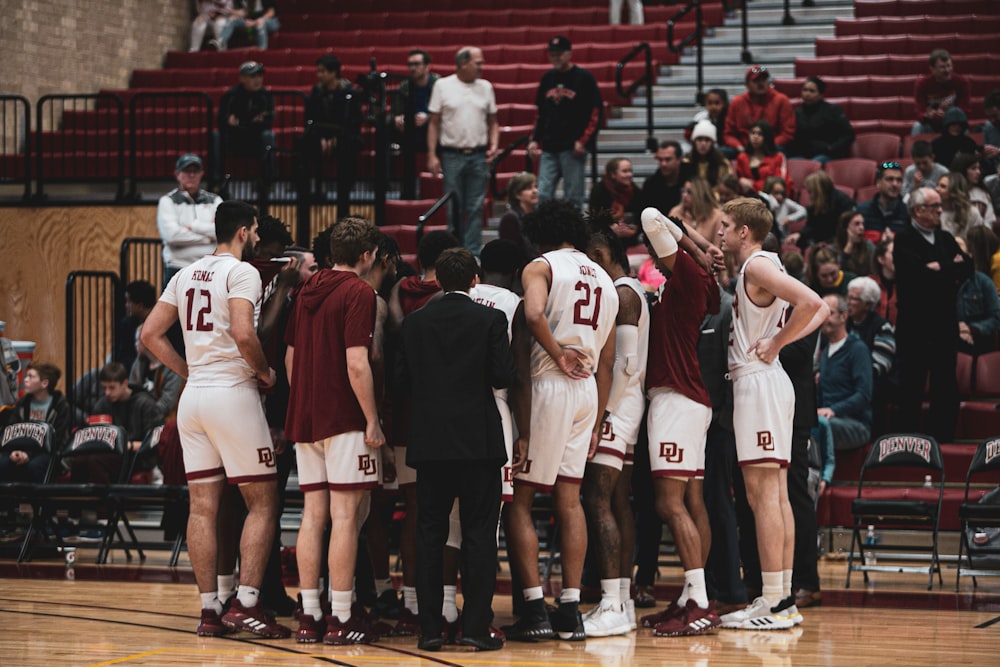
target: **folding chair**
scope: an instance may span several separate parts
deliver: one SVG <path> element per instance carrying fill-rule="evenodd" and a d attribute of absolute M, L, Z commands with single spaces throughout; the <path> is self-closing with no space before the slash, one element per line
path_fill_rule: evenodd
<path fill-rule="evenodd" d="M 991 438 L 980 443 L 971 461 L 966 477 L 964 499 L 958 510 L 961 525 L 956 580 L 957 592 L 961 576 L 972 576 L 973 586 L 977 585 L 976 576 L 1000 576 L 1000 566 L 986 563 L 984 568 L 977 566 L 976 559 L 986 556 L 994 556 L 994 562 L 1000 560 L 1000 542 L 995 538 L 989 541 L 989 533 L 1000 534 L 1000 504 L 970 502 L 970 487 L 973 480 L 991 473 L 989 481 L 996 483 L 1000 482 L 1000 438 Z M 978 545 L 974 531 L 982 531 L 982 535 L 986 543 Z M 992 493 L 1000 493 L 998 485 Z M 963 564 L 963 552 L 966 557 Z"/>
<path fill-rule="evenodd" d="M 172 551 L 169 566 L 176 566 L 182 548 L 186 538 L 186 532 L 183 527 L 178 531 L 174 541 L 166 543 L 151 542 L 145 543 L 139 541 L 128 519 L 127 511 L 146 508 L 163 510 L 176 504 L 188 502 L 188 487 L 184 485 L 156 484 L 130 484 L 134 474 L 136 462 L 155 455 L 164 426 L 157 426 L 149 431 L 135 455 L 131 457 L 129 470 L 122 483 L 111 485 L 108 492 L 113 508 L 105 534 L 105 539 L 98 557 L 98 564 L 104 564 L 116 538 L 124 545 L 127 559 L 131 560 L 130 546 L 138 552 L 140 560 L 145 560 L 144 549 L 168 548 Z M 124 528 L 129 537 L 126 542 L 120 528 Z"/>
<path fill-rule="evenodd" d="M 4 430 L 0 446 L 0 452 L 9 453 L 16 451 L 24 451 L 33 457 L 46 453 L 50 456 L 41 484 L 48 483 L 54 469 L 57 457 L 52 452 L 52 425 L 46 422 L 30 421 L 8 425 Z M 13 507 L 16 516 L 17 508 L 32 492 L 38 484 L 30 481 L 11 481 L 0 483 L 0 507 Z M 26 539 L 21 545 L 17 559 L 19 563 L 24 557 L 28 543 Z M 33 522 L 28 528 L 28 536 L 32 533 Z"/>
<path fill-rule="evenodd" d="M 25 539 L 20 560 L 29 559 L 34 547 L 32 540 L 33 533 L 38 532 L 47 541 L 44 531 L 47 525 L 52 528 L 58 547 L 64 546 L 63 540 L 56 529 L 56 515 L 59 510 L 92 509 L 109 513 L 108 484 L 98 483 L 70 483 L 33 484 L 26 498 L 34 507 L 34 517 Z M 65 450 L 58 459 L 69 462 L 83 455 L 110 454 L 122 459 L 118 481 L 128 468 L 124 459 L 127 445 L 127 436 L 123 427 L 112 425 L 91 425 L 78 430 Z M 107 526 L 101 544 L 107 539 Z"/>
<path fill-rule="evenodd" d="M 936 571 L 942 584 L 938 544 L 939 522 L 945 483 L 943 460 L 940 447 L 935 439 L 927 435 L 902 433 L 884 435 L 875 441 L 866 458 L 859 475 L 857 495 L 850 506 L 854 522 L 845 588 L 849 588 L 851 575 L 855 571 L 863 572 L 867 584 L 869 571 L 900 573 L 929 573 L 928 591 L 933 587 L 933 576 Z M 865 562 L 866 552 L 874 553 L 876 545 L 864 543 L 861 530 L 870 525 L 880 528 L 925 527 L 932 530 L 931 545 L 912 542 L 877 545 L 879 552 L 891 551 L 902 552 L 922 551 L 931 553 L 930 566 L 917 566 L 869 564 Z M 937 488 L 923 488 L 925 472 L 931 472 L 932 482 Z M 938 476 L 937 483 L 932 480 L 935 472 Z"/>

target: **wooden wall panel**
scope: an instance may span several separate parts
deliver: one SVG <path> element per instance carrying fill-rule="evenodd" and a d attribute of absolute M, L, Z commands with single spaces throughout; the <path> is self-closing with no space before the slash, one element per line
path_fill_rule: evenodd
<path fill-rule="evenodd" d="M 73 270 L 118 271 L 120 245 L 128 237 L 157 237 L 155 206 L 136 207 L 90 207 L 0 208 L 0 319 L 7 322 L 6 337 L 17 340 L 31 340 L 37 343 L 35 358 L 53 362 L 63 369 L 65 360 L 65 283 L 67 275 Z"/>

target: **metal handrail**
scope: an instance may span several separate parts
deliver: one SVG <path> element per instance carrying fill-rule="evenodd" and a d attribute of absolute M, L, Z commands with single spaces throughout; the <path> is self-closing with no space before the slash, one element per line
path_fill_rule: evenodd
<path fill-rule="evenodd" d="M 452 207 L 453 219 L 458 220 L 459 211 L 457 210 L 458 202 L 457 194 L 453 191 L 448 191 L 440 198 L 424 213 L 418 217 L 416 233 L 416 242 L 419 244 L 423 234 L 425 226 L 428 220 L 439 211 L 445 203 L 450 203 Z M 456 235 L 462 238 L 462 234 L 457 234 L 458 230 L 456 228 Z"/>
<path fill-rule="evenodd" d="M 741 9 L 741 62 L 744 64 L 750 64 L 753 60 L 753 56 L 749 49 L 748 24 L 748 9 L 746 0 L 723 0 L 723 12 L 730 13 L 737 9 Z M 786 19 L 790 19 L 789 6 L 788 0 L 785 1 L 785 13 Z M 812 0 L 803 0 L 803 6 L 812 6 Z M 790 23 L 794 23 L 793 19 Z"/>
<path fill-rule="evenodd" d="M 654 135 L 653 112 L 653 101 L 652 88 L 654 77 L 652 63 L 652 50 L 649 44 L 645 42 L 640 42 L 630 52 L 617 63 L 615 75 L 615 81 L 616 91 L 621 98 L 629 98 L 641 85 L 645 85 L 646 91 L 646 116 L 647 136 L 646 147 L 648 151 L 652 152 L 656 150 L 657 142 Z M 640 53 L 645 53 L 645 72 L 625 90 L 622 81 L 625 66 Z M 673 29 L 668 26 L 668 31 Z"/>
<path fill-rule="evenodd" d="M 699 0 L 693 0 L 670 19 L 667 25 L 667 46 L 672 53 L 679 54 L 693 42 L 697 41 L 696 52 L 696 104 L 702 104 L 704 95 L 704 71 L 703 42 L 704 28 L 702 8 Z M 693 10 L 695 14 L 696 27 L 693 32 L 676 44 L 674 38 L 674 27 L 681 19 L 689 14 Z"/>
<path fill-rule="evenodd" d="M 490 190 L 494 199 L 502 197 L 506 193 L 500 192 L 497 188 L 497 175 L 499 164 L 515 150 L 531 142 L 531 136 L 529 134 L 514 141 L 493 159 L 490 164 Z M 525 171 L 532 171 L 533 164 L 530 157 L 526 155 L 525 162 Z"/>

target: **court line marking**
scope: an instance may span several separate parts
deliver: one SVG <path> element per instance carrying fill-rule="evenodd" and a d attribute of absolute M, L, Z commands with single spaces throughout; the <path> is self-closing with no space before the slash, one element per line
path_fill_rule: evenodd
<path fill-rule="evenodd" d="M 975 626 L 976 629 L 982 629 L 987 628 L 995 624 L 1000 623 L 1000 616 L 999 616 L 980 624 Z"/>

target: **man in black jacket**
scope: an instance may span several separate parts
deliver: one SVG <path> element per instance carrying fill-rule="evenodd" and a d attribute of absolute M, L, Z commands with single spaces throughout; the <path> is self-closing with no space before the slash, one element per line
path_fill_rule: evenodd
<path fill-rule="evenodd" d="M 254 61 L 246 61 L 239 68 L 239 83 L 224 94 L 219 107 L 218 125 L 220 129 L 222 146 L 220 158 L 215 164 L 221 164 L 227 157 L 246 158 L 259 158 L 263 162 L 267 149 L 274 146 L 274 133 L 272 129 L 275 115 L 275 107 L 272 93 L 263 84 L 264 64 Z M 221 172 L 215 175 L 217 179 L 221 176 Z"/>
<path fill-rule="evenodd" d="M 0 452 L 0 481 L 22 481 L 38 483 L 43 481 L 50 459 L 50 454 L 60 452 L 68 438 L 71 421 L 71 407 L 62 393 L 55 389 L 62 373 L 56 366 L 46 363 L 34 362 L 28 365 L 23 381 L 24 396 L 17 403 L 5 423 L 10 424 L 32 421 L 43 421 L 52 425 L 52 452 L 41 451 L 33 452 L 20 450 Z"/>
<path fill-rule="evenodd" d="M 443 552 L 449 528 L 449 515 L 455 498 L 459 499 L 462 535 L 463 614 L 461 643 L 483 650 L 499 649 L 504 641 L 490 636 L 491 605 L 496 576 L 496 534 L 501 498 L 501 468 L 507 459 L 501 422 L 492 389 L 509 387 L 514 382 L 515 368 L 508 341 L 506 316 L 500 311 L 471 301 L 467 291 L 475 284 L 477 261 L 467 249 L 447 249 L 436 262 L 437 278 L 445 295 L 410 315 L 403 324 L 403 384 L 411 390 L 413 407 L 406 463 L 417 470 L 418 519 L 417 556 L 417 589 L 422 635 L 418 645 L 423 650 L 438 650 L 442 645 L 442 574 Z"/>

